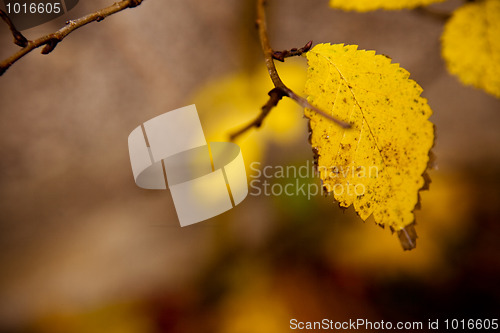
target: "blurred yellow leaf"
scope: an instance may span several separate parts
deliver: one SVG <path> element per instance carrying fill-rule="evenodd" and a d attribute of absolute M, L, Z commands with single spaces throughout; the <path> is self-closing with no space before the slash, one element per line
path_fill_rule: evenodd
<path fill-rule="evenodd" d="M 65 312 L 54 312 L 42 318 L 34 325 L 37 332 L 64 333 L 70 332 L 77 333 L 146 333 L 155 331 L 152 320 L 147 316 L 142 308 L 133 304 L 106 304 L 105 306 L 80 312 L 73 312 L 68 310 Z"/>
<path fill-rule="evenodd" d="M 449 170 L 445 172 L 433 172 L 432 191 L 427 192 L 422 195 L 422 203 L 426 209 L 417 212 L 418 218 L 426 222 L 418 225 L 420 238 L 418 251 L 412 251 L 408 253 L 402 253 L 397 247 L 389 233 L 382 232 L 374 225 L 358 223 L 350 223 L 343 226 L 341 234 L 336 229 L 329 237 L 329 241 L 325 243 L 325 252 L 334 266 L 348 267 L 372 277 L 377 276 L 382 277 L 408 275 L 425 279 L 435 280 L 446 278 L 453 273 L 453 264 L 447 256 L 454 247 L 463 245 L 464 240 L 471 235 L 471 227 L 474 223 L 473 214 L 473 202 L 476 198 L 471 195 L 475 188 L 468 183 L 470 175 Z"/>
<path fill-rule="evenodd" d="M 270 333 L 289 332 L 289 328 L 288 323 L 291 318 L 288 307 L 284 299 L 281 298 L 279 294 L 274 291 L 267 280 L 267 276 L 262 274 L 269 274 L 268 272 L 257 271 L 253 272 L 248 272 L 252 278 L 238 290 L 234 290 L 224 301 L 221 308 L 221 313 L 222 317 L 219 332 L 224 333 Z"/>
<path fill-rule="evenodd" d="M 381 9 L 389 10 L 410 9 L 415 7 L 428 5 L 433 3 L 441 2 L 445 0 L 330 0 L 330 6 L 334 8 L 346 10 L 353 10 L 363 12 Z"/>
<path fill-rule="evenodd" d="M 357 46 L 319 44 L 307 53 L 309 67 L 306 91 L 312 104 L 328 112 L 333 116 L 352 124 L 352 129 L 344 129 L 314 112 L 306 109 L 306 115 L 310 120 L 312 131 L 311 143 L 317 156 L 318 167 L 325 191 L 332 192 L 342 208 L 352 206 L 364 221 L 373 214 L 376 223 L 388 226 L 393 230 L 401 231 L 414 222 L 414 210 L 418 200 L 418 192 L 426 184 L 423 176 L 429 161 L 429 150 L 433 147 L 434 137 L 433 124 L 428 120 L 432 112 L 426 100 L 420 96 L 422 89 L 417 83 L 409 78 L 409 73 L 397 64 L 392 64 L 390 59 L 371 51 L 357 50 Z M 415 246 L 410 234 L 408 244 L 403 244 L 407 250 Z"/>
<path fill-rule="evenodd" d="M 206 85 L 195 95 L 194 100 L 201 118 L 208 141 L 227 141 L 230 134 L 251 122 L 260 114 L 261 108 L 267 101 L 269 91 L 274 88 L 264 65 L 254 72 L 242 72 L 229 75 L 210 82 Z M 272 142 L 279 145 L 289 144 L 303 135 L 306 124 L 302 122 L 301 109 L 297 104 L 285 97 L 264 121 L 262 126 L 258 131 L 254 129 L 249 131 L 239 138 L 237 142 L 241 147 L 244 158 L 246 164 L 261 160 L 266 148 Z M 278 70 L 288 86 L 297 91 L 302 91 L 306 77 L 306 70 L 305 65 L 298 62 L 302 59 L 290 59 L 286 63 L 278 64 Z"/>
<path fill-rule="evenodd" d="M 450 73 L 458 76 L 462 83 L 480 88 L 493 95 L 500 98 L 500 0 L 485 0 L 464 5 L 455 11 L 452 17 L 446 24 L 442 37 L 442 53 Z"/>

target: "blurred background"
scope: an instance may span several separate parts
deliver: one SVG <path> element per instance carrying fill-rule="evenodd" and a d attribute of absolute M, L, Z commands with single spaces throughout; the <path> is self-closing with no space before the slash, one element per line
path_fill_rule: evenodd
<path fill-rule="evenodd" d="M 268 16 L 272 46 L 278 50 L 304 46 L 307 41 L 355 44 L 388 56 L 408 70 L 423 89 L 435 114 L 430 118 L 437 126 L 436 154 L 438 167 L 430 172 L 432 180 L 430 191 L 422 192 L 422 209 L 416 212 L 419 237 L 416 250 L 404 253 L 395 234 L 375 226 L 372 217 L 363 223 L 351 209 L 341 210 L 331 197 L 250 196 L 236 208 L 220 216 L 189 227 L 180 228 L 169 191 L 142 191 L 133 181 L 126 138 L 137 125 L 165 112 L 196 102 L 208 139 L 223 139 L 257 115 L 272 86 L 266 72 L 255 29 L 254 0 L 146 0 L 139 5 L 76 31 L 47 56 L 32 52 L 10 68 L 0 79 L 0 332 L 288 332 L 291 318 L 303 321 L 329 319 L 337 321 L 364 318 L 374 321 L 423 321 L 430 319 L 498 318 L 500 267 L 500 101 L 479 90 L 464 86 L 448 74 L 439 52 L 443 21 L 414 11 L 355 13 L 329 9 L 327 0 L 269 0 Z M 303 111 L 285 99 L 260 129 L 251 131 L 239 141 L 246 161 L 259 161 L 264 165 L 304 165 L 313 158 Z M 82 1 L 72 12 L 43 25 L 23 32 L 30 40 L 58 29 L 68 20 L 110 5 L 112 1 Z M 289 59 L 278 68 L 285 83 L 302 92 L 306 69 L 305 58 Z M 0 26 L 0 58 L 5 58 L 17 50 L 6 26 Z M 453 0 L 432 8 L 449 12 L 463 2 Z M 313 176 L 304 182 L 319 183 Z"/>

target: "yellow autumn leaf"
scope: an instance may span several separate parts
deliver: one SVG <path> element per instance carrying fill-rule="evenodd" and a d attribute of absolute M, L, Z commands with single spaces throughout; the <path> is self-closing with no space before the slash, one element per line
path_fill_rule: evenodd
<path fill-rule="evenodd" d="M 334 8 L 346 10 L 353 10 L 361 12 L 371 11 L 379 9 L 392 10 L 409 9 L 414 8 L 420 6 L 425 6 L 430 4 L 445 1 L 443 0 L 330 0 L 330 6 Z"/>
<path fill-rule="evenodd" d="M 227 141 L 230 134 L 240 129 L 252 121 L 260 114 L 261 108 L 267 101 L 269 91 L 274 87 L 264 66 L 259 66 L 258 70 L 247 72 L 237 72 L 214 80 L 206 84 L 195 94 L 193 101 L 197 106 L 206 136 L 209 141 Z M 297 104 L 290 100 L 284 98 L 272 111 L 264 121 L 262 126 L 257 132 L 254 128 L 238 138 L 237 142 L 241 149 L 246 164 L 261 160 L 266 148 L 271 142 L 278 145 L 287 145 L 302 137 L 302 129 L 306 126 L 302 121 L 302 110 Z M 286 78 L 287 85 L 299 91 L 303 90 L 306 74 L 306 67 L 298 59 L 277 64 L 280 74 Z"/>
<path fill-rule="evenodd" d="M 401 231 L 414 222 L 413 211 L 419 199 L 418 191 L 425 185 L 424 175 L 429 161 L 429 153 L 434 141 L 434 125 L 428 120 L 432 112 L 426 100 L 420 96 L 422 89 L 417 83 L 409 78 L 409 73 L 397 64 L 392 64 L 390 59 L 373 51 L 357 50 L 357 45 L 319 44 L 306 54 L 309 66 L 306 87 L 309 102 L 339 119 L 351 123 L 352 129 L 343 129 L 327 119 L 306 108 L 306 115 L 310 120 L 312 132 L 311 143 L 317 159 L 319 173 L 326 191 L 331 192 L 342 207 L 353 206 L 363 221 L 373 214 L 375 222 L 396 231 Z M 405 248 L 412 248 L 415 244 L 408 244 Z"/>
<path fill-rule="evenodd" d="M 452 17 L 446 24 L 442 37 L 442 54 L 446 62 L 449 72 L 458 76 L 462 83 L 480 88 L 493 95 L 500 98 L 500 0 L 485 0 L 464 5 L 455 11 Z"/>

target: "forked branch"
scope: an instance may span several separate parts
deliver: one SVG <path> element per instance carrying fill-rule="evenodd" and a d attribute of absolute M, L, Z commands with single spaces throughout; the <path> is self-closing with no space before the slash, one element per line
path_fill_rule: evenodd
<path fill-rule="evenodd" d="M 22 34 L 22 33 L 17 30 L 13 23 L 5 12 L 1 9 L 0 10 L 0 15 L 2 19 L 8 26 L 14 39 L 14 43 L 19 46 L 23 47 L 27 46 L 28 42 L 28 41 Z"/>
<path fill-rule="evenodd" d="M 287 87 L 282 81 L 277 71 L 274 61 L 277 57 L 284 59 L 285 57 L 298 55 L 310 49 L 312 43 L 309 43 L 301 49 L 293 49 L 289 51 L 275 52 L 270 45 L 266 19 L 265 4 L 266 0 L 257 0 L 257 26 L 262 49 L 264 53 L 265 62 L 271 79 L 275 87 L 269 94 L 271 99 L 262 107 L 261 114 L 252 122 L 240 130 L 234 133 L 230 136 L 230 140 L 234 140 L 239 136 L 248 130 L 254 127 L 259 128 L 263 121 L 275 105 L 276 106 L 283 96 L 291 98 L 301 106 L 312 110 L 335 123 L 344 128 L 350 128 L 349 124 L 333 117 L 327 113 L 310 104 L 306 99 L 300 96 Z"/>
<path fill-rule="evenodd" d="M 52 52 L 59 42 L 61 42 L 64 38 L 75 30 L 80 28 L 92 22 L 99 22 L 103 20 L 107 17 L 128 8 L 132 8 L 140 5 L 145 0 L 122 0 L 112 5 L 77 19 L 67 21 L 65 26 L 57 31 L 39 38 L 33 41 L 27 41 L 24 37 L 14 26 L 8 18 L 3 11 L 1 17 L 8 25 L 14 37 L 16 44 L 24 47 L 8 58 L 0 62 L 0 76 L 14 63 L 35 49 L 44 46 L 41 53 L 46 54 Z"/>

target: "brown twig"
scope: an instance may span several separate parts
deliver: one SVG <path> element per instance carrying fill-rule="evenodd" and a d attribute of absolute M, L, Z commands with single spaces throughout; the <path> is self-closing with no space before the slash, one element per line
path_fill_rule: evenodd
<path fill-rule="evenodd" d="M 265 4 L 266 0 L 257 0 L 257 19 L 256 21 L 262 49 L 264 53 L 265 63 L 272 81 L 275 87 L 269 94 L 271 99 L 263 106 L 260 114 L 256 119 L 240 130 L 229 136 L 232 141 L 253 127 L 257 128 L 261 126 L 263 121 L 272 109 L 272 108 L 276 106 L 283 96 L 291 98 L 304 108 L 308 108 L 339 125 L 344 128 L 350 128 L 349 124 L 334 117 L 312 105 L 304 98 L 300 96 L 287 87 L 282 81 L 276 69 L 273 56 L 275 53 L 270 45 L 266 20 Z"/>
<path fill-rule="evenodd" d="M 64 27 L 55 32 L 39 38 L 33 41 L 27 41 L 27 44 L 20 50 L 0 63 L 0 76 L 14 63 L 35 49 L 44 46 L 41 53 L 46 54 L 52 52 L 59 42 L 60 42 L 68 35 L 75 30 L 94 21 L 100 22 L 106 17 L 126 9 L 135 7 L 141 4 L 145 0 L 123 0 L 112 5 L 77 19 L 67 21 Z"/>
<path fill-rule="evenodd" d="M 260 115 L 252 122 L 236 132 L 230 135 L 231 141 L 234 141 L 237 137 L 254 127 L 259 128 L 262 124 L 263 120 L 266 118 L 269 113 L 278 103 L 284 95 L 283 90 L 277 88 L 273 88 L 268 94 L 270 97 L 267 103 L 262 107 Z"/>
<path fill-rule="evenodd" d="M 309 41 L 304 47 L 298 49 L 296 48 L 292 48 L 291 50 L 277 51 L 273 52 L 273 58 L 281 62 L 284 62 L 285 58 L 296 56 L 299 56 L 308 51 L 312 48 L 313 41 Z"/>
<path fill-rule="evenodd" d="M 420 15 L 430 17 L 435 19 L 439 21 L 446 22 L 452 16 L 450 13 L 437 10 L 434 9 L 429 7 L 423 6 L 415 8 L 415 12 Z"/>
<path fill-rule="evenodd" d="M 24 47 L 28 44 L 28 40 L 23 36 L 21 32 L 18 31 L 10 19 L 5 12 L 1 9 L 0 10 L 0 15 L 3 21 L 8 25 L 11 32 L 14 38 L 14 43 L 19 46 Z"/>

